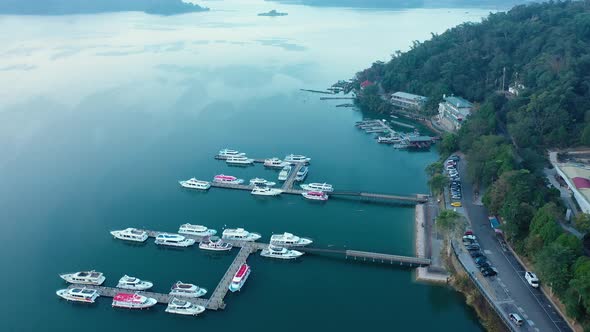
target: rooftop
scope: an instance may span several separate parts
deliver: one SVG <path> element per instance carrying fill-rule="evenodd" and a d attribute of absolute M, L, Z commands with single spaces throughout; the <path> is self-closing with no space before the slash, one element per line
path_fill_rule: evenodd
<path fill-rule="evenodd" d="M 590 169 L 582 165 L 571 163 L 564 163 L 559 166 L 562 171 L 571 181 L 575 185 L 577 190 L 583 195 L 586 200 L 590 202 Z"/>
<path fill-rule="evenodd" d="M 392 97 L 398 97 L 406 99 L 417 100 L 425 101 L 429 98 L 422 96 L 404 92 L 399 92 L 399 91 L 392 94 Z"/>
<path fill-rule="evenodd" d="M 445 97 L 444 100 L 448 103 L 453 105 L 459 108 L 469 108 L 473 107 L 473 104 L 466 100 L 460 97 L 452 96 L 448 96 L 450 97 Z"/>

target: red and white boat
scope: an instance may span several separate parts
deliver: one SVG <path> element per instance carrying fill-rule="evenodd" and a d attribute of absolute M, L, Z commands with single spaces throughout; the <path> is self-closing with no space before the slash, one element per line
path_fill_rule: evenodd
<path fill-rule="evenodd" d="M 125 293 L 117 293 L 113 299 L 112 306 L 115 307 L 125 308 L 132 309 L 140 309 L 149 308 L 153 306 L 157 303 L 157 299 L 151 298 L 137 294 Z"/>
<path fill-rule="evenodd" d="M 312 200 L 327 201 L 329 197 L 328 196 L 325 192 L 319 191 L 310 191 L 302 193 L 302 195 L 304 198 Z"/>
<path fill-rule="evenodd" d="M 233 292 L 235 292 L 241 290 L 241 289 L 251 272 L 249 265 L 245 264 L 243 264 L 239 269 L 234 276 L 230 285 L 229 286 L 229 290 Z"/>
<path fill-rule="evenodd" d="M 232 184 L 241 184 L 245 181 L 243 179 L 239 179 L 233 176 L 221 174 L 214 176 L 213 182 L 219 183 Z"/>

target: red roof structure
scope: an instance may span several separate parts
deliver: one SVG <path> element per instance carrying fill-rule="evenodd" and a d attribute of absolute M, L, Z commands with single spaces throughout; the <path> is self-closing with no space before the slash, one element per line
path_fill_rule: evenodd
<path fill-rule="evenodd" d="M 370 80 L 366 80 L 364 81 L 360 84 L 361 88 L 363 88 L 373 85 L 373 82 L 369 81 Z"/>
<path fill-rule="evenodd" d="M 576 188 L 581 189 L 589 189 L 590 187 L 590 180 L 586 178 L 579 177 L 575 177 L 572 179 Z"/>

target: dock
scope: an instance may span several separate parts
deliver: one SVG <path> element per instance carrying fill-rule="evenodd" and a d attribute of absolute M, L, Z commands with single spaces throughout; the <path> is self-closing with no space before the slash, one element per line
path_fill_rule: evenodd
<path fill-rule="evenodd" d="M 431 259 L 420 257 L 416 257 L 396 255 L 362 251 L 352 250 L 323 249 L 302 247 L 304 248 L 297 248 L 297 250 L 307 253 L 324 254 L 333 254 L 343 256 L 347 259 L 351 258 L 352 259 L 372 262 L 377 263 L 388 263 L 391 265 L 395 264 L 397 265 L 411 267 L 423 267 L 431 265 Z"/>

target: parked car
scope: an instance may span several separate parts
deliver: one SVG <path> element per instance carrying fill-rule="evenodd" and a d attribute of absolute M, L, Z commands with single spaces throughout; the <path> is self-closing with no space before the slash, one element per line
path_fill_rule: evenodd
<path fill-rule="evenodd" d="M 473 231 L 471 230 L 466 230 L 464 233 L 464 235 L 473 235 Z"/>
<path fill-rule="evenodd" d="M 525 278 L 529 285 L 535 288 L 538 288 L 539 286 L 539 280 L 536 275 L 536 274 L 530 271 L 526 271 L 525 274 Z"/>
<path fill-rule="evenodd" d="M 477 264 L 482 264 L 483 262 L 487 262 L 487 257 L 486 256 L 482 256 L 475 258 L 475 260 L 474 260 L 477 266 Z"/>
<path fill-rule="evenodd" d="M 451 206 L 456 207 L 460 207 L 462 206 L 461 202 L 455 201 L 457 202 L 453 202 L 452 201 Z"/>
<path fill-rule="evenodd" d="M 524 321 L 523 320 L 518 314 L 514 313 L 509 313 L 509 318 L 512 322 L 518 326 L 519 326 L 523 325 Z"/>
<path fill-rule="evenodd" d="M 460 157 L 456 155 L 451 155 L 449 158 L 449 159 L 454 161 L 457 162 L 460 160 Z"/>
<path fill-rule="evenodd" d="M 476 258 L 483 256 L 485 255 L 480 251 L 479 250 L 477 251 L 471 251 L 470 253 L 471 257 L 475 259 Z"/>
<path fill-rule="evenodd" d="M 475 265 L 480 269 L 480 271 L 484 272 L 482 271 L 489 268 L 491 268 L 491 266 L 489 262 L 488 261 L 484 261 L 478 264 Z"/>
<path fill-rule="evenodd" d="M 473 251 L 480 250 L 480 248 L 479 244 L 474 244 L 476 243 L 468 245 L 467 244 L 466 249 L 469 251 Z"/>
<path fill-rule="evenodd" d="M 488 267 L 483 269 L 482 268 L 481 272 L 484 277 L 494 276 L 497 275 L 497 271 L 491 267 Z"/>

